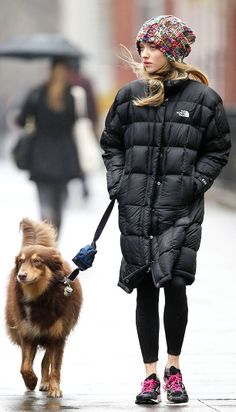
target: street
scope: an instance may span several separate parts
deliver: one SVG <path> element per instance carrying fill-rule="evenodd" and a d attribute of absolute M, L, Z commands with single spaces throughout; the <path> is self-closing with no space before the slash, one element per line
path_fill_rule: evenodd
<path fill-rule="evenodd" d="M 66 346 L 62 370 L 62 388 L 64 396 L 62 399 L 49 399 L 37 389 L 33 392 L 26 392 L 19 370 L 21 359 L 20 350 L 11 344 L 6 334 L 4 324 L 4 310 L 7 278 L 14 264 L 14 259 L 20 248 L 21 238 L 19 231 L 19 223 L 23 216 L 38 220 L 39 214 L 34 183 L 28 182 L 26 173 L 16 170 L 10 161 L 2 160 L 0 164 L 1 222 L 1 272 L 2 286 L 0 290 L 1 327 L 0 376 L 0 412 L 15 411 L 47 411 L 51 410 L 68 411 L 144 411 L 151 408 L 137 406 L 134 402 L 135 397 L 145 376 L 135 328 L 135 291 L 130 296 L 116 286 L 118 279 L 120 259 L 119 238 L 116 206 L 97 245 L 98 251 L 92 268 L 79 274 L 85 298 L 78 325 L 70 336 Z M 206 203 L 206 208 L 201 247 L 198 256 L 198 265 L 196 281 L 188 290 L 189 320 L 182 355 L 181 368 L 190 399 L 189 405 L 174 405 L 176 411 L 236 411 L 236 342 L 235 279 L 236 257 L 235 249 L 236 241 L 236 211 L 227 209 L 214 203 L 209 199 Z M 59 248 L 64 258 L 70 262 L 80 248 L 91 242 L 97 225 L 109 201 L 106 189 L 104 169 L 90 175 L 89 180 L 91 195 L 87 201 L 81 200 L 79 182 L 73 182 L 70 187 L 68 204 L 66 210 L 59 244 Z M 161 335 L 159 373 L 163 375 L 166 358 L 164 333 L 162 324 Z M 153 408 L 173 411 L 173 405 L 168 405 L 163 391 L 161 404 Z M 35 371 L 39 377 L 41 356 L 38 355 L 35 362 Z M 161 309 L 163 308 L 163 293 L 161 293 Z"/>

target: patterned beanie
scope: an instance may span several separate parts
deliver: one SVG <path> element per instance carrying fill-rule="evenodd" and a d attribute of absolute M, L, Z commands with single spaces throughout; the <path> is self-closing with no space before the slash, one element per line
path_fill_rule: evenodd
<path fill-rule="evenodd" d="M 196 37 L 192 30 L 182 21 L 178 18 L 174 16 L 168 15 L 164 15 L 155 17 L 148 20 L 143 24 L 138 34 L 136 39 L 136 43 L 137 49 L 140 55 L 140 42 L 153 43 L 157 46 L 160 51 L 164 53 L 167 58 L 172 61 L 182 62 L 185 57 L 190 53 L 191 49 L 191 44 L 195 42 Z"/>

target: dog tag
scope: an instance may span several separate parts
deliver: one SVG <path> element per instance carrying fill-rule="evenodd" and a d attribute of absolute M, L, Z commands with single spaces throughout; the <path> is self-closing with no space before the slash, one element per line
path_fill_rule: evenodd
<path fill-rule="evenodd" d="M 72 294 L 73 290 L 73 288 L 71 286 L 67 285 L 64 289 L 64 295 L 66 296 L 70 296 Z"/>

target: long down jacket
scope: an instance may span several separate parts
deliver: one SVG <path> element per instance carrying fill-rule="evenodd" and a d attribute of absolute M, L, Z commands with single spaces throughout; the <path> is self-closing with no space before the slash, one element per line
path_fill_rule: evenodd
<path fill-rule="evenodd" d="M 204 194 L 210 187 L 222 168 L 227 162 L 230 146 L 229 129 L 221 99 L 215 91 L 199 82 L 191 80 L 165 81 L 165 102 L 158 108 L 152 106 L 138 107 L 133 104 L 133 98 L 147 96 L 147 85 L 141 80 L 136 80 L 127 85 L 119 91 L 106 119 L 105 128 L 101 138 L 101 145 L 104 151 L 103 156 L 107 172 L 108 190 L 111 198 L 116 197 L 119 205 L 119 225 L 121 233 L 121 248 L 123 257 L 120 270 L 119 286 L 129 293 L 139 284 L 147 273 L 151 271 L 155 287 L 161 287 L 175 275 L 184 277 L 187 284 L 192 284 L 195 278 L 196 266 L 196 255 L 200 245 L 202 224 L 204 212 Z"/>

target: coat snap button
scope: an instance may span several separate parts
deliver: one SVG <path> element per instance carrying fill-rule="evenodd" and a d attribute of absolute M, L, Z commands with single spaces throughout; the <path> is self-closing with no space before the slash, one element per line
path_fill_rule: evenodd
<path fill-rule="evenodd" d="M 153 239 L 153 235 L 150 235 L 150 239 Z"/>
<path fill-rule="evenodd" d="M 129 283 L 129 279 L 125 279 L 125 283 L 129 284 L 127 283 Z"/>
<path fill-rule="evenodd" d="M 161 184 L 161 182 L 159 181 L 157 181 L 157 185 L 160 186 Z"/>

